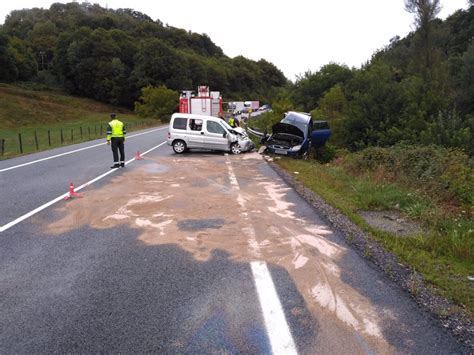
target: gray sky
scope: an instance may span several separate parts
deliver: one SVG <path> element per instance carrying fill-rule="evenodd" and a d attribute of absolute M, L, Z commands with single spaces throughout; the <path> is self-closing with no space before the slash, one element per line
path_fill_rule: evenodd
<path fill-rule="evenodd" d="M 302 74 L 308 70 L 317 71 L 322 65 L 332 62 L 358 67 L 369 59 L 376 50 L 388 44 L 390 39 L 397 35 L 404 38 L 413 28 L 413 15 L 404 12 L 404 0 L 293 0 L 289 1 L 275 0 L 179 0 L 163 0 L 159 1 L 141 0 L 99 0 L 90 2 L 113 8 L 132 8 L 171 26 L 206 34 L 231 57 L 242 55 L 253 60 L 266 59 L 280 68 L 289 79 L 294 80 L 296 75 Z M 65 3 L 70 1 L 28 0 L 3 0 L 0 5 L 0 23 L 4 22 L 5 17 L 11 10 L 38 7 L 48 8 L 53 3 L 58 2 Z M 467 8 L 467 0 L 441 0 L 442 10 L 439 17 L 443 19 L 457 10 Z"/>

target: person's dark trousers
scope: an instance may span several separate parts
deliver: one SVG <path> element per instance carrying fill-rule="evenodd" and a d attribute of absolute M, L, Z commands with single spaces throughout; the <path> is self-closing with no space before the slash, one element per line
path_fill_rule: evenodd
<path fill-rule="evenodd" d="M 124 138 L 122 137 L 112 137 L 111 140 L 111 147 L 113 154 L 114 162 L 115 166 L 119 164 L 119 158 L 118 154 L 120 151 L 120 163 L 123 168 L 125 162 L 124 143 Z"/>

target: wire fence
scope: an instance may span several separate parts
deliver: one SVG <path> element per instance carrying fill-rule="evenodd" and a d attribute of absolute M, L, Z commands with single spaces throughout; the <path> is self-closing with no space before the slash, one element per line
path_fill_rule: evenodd
<path fill-rule="evenodd" d="M 83 126 L 77 126 L 65 128 L 49 128 L 45 127 L 33 129 L 26 129 L 22 131 L 6 134 L 4 138 L 0 137 L 0 159 L 4 159 L 15 156 L 49 149 L 106 137 L 107 124 L 90 124 Z M 133 131 L 149 127 L 156 126 L 158 122 L 155 120 L 143 120 L 139 121 L 125 122 L 126 131 Z"/>

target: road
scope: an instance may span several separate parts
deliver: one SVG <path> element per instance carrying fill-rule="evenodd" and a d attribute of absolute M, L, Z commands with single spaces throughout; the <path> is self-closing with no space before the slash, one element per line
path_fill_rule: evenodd
<path fill-rule="evenodd" d="M 0 162 L 0 353 L 111 352 L 300 354 L 447 353 L 467 352 L 405 293 L 353 251 L 318 213 L 282 181 L 256 152 L 235 156 L 218 153 L 194 152 L 176 156 L 165 143 L 167 128 L 144 131 L 126 140 L 128 162 L 125 168 L 111 171 L 111 151 L 101 140 Z M 81 188 L 82 198 L 62 200 L 71 181 Z M 141 160 L 131 160 L 136 151 L 147 152 Z"/>

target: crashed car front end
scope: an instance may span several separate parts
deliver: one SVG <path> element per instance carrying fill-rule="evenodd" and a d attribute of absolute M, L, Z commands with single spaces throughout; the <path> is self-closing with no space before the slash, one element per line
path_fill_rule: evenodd
<path fill-rule="evenodd" d="M 308 144 L 303 132 L 298 128 L 296 126 L 284 123 L 278 123 L 272 127 L 272 135 L 265 139 L 266 151 L 271 154 L 275 154 L 291 156 L 302 156 L 308 149 Z"/>
<path fill-rule="evenodd" d="M 237 141 L 239 145 L 242 152 L 248 152 L 255 148 L 255 144 L 254 143 L 248 136 L 246 132 L 242 128 L 238 127 L 234 128 L 233 128 L 231 132 L 234 137 L 232 138 L 234 142 Z"/>

